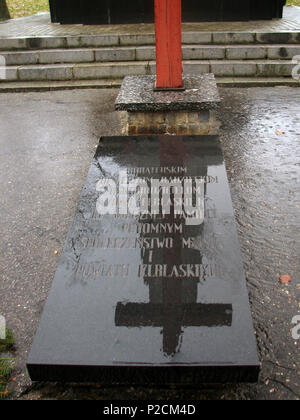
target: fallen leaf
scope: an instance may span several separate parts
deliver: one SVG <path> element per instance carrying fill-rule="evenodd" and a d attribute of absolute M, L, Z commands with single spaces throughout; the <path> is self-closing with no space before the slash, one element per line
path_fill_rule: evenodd
<path fill-rule="evenodd" d="M 292 277 L 290 275 L 286 274 L 287 275 L 282 275 L 280 278 L 280 282 L 283 284 L 288 284 L 292 281 Z"/>

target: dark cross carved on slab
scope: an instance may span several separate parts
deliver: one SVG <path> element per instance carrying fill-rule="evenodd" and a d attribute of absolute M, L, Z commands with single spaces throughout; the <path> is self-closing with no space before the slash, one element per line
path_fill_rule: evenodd
<path fill-rule="evenodd" d="M 233 309 L 231 304 L 211 304 L 197 303 L 198 286 L 199 278 L 174 278 L 144 278 L 145 283 L 149 286 L 150 303 L 118 302 L 115 314 L 115 324 L 119 327 L 162 327 L 163 343 L 163 351 L 166 355 L 171 356 L 178 352 L 184 327 L 209 327 L 232 326 Z M 173 248 L 157 251 L 153 259 L 154 263 L 166 264 L 171 267 L 182 263 L 185 258 L 192 263 L 202 263 L 201 251 L 192 249 L 182 250 L 182 234 L 177 233 L 172 235 L 173 239 Z M 167 136 L 160 138 L 160 163 L 162 167 L 184 165 L 185 150 L 183 140 L 177 140 L 170 154 L 170 140 Z M 171 214 L 165 217 L 164 221 L 169 224 L 184 222 L 174 215 L 174 207 L 171 205 Z M 202 176 L 207 176 L 207 169 L 203 168 Z M 198 226 L 199 234 L 202 230 L 202 226 Z M 170 194 L 173 202 L 174 195 Z"/>
<path fill-rule="evenodd" d="M 167 301 L 160 304 L 146 303 L 118 303 L 116 311 L 116 326 L 123 327 L 159 327 L 163 328 L 163 352 L 169 355 L 174 355 L 178 350 L 179 342 L 182 332 L 182 327 L 215 327 L 226 326 L 230 327 L 232 323 L 232 305 L 226 304 L 207 304 L 195 303 L 191 304 L 177 303 L 172 303 Z M 181 291 L 178 285 L 174 285 L 174 279 L 162 280 L 166 291 L 171 289 L 180 297 Z M 168 294 L 164 293 L 165 298 Z"/>

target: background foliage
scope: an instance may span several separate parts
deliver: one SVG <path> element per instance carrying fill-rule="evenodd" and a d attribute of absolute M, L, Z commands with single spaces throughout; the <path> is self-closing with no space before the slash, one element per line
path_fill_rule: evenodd
<path fill-rule="evenodd" d="M 48 0 L 7 0 L 7 4 L 12 18 L 17 17 L 21 17 L 31 15 L 40 12 L 48 11 L 49 9 L 49 4 Z"/>

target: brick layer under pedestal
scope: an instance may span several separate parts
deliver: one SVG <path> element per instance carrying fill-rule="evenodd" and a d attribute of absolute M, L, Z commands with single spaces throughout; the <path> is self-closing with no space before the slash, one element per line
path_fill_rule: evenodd
<path fill-rule="evenodd" d="M 204 135 L 212 133 L 213 121 L 211 117 L 211 111 L 208 110 L 198 111 L 199 112 L 185 111 L 151 112 L 128 112 L 128 135 L 158 134 L 183 135 L 193 134 L 198 135 Z"/>

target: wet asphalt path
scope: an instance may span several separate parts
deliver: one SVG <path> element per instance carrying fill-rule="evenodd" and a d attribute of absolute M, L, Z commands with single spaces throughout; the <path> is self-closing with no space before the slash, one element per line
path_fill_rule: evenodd
<path fill-rule="evenodd" d="M 25 361 L 51 284 L 70 223 L 96 146 L 101 135 L 117 135 L 121 133 L 120 122 L 113 105 L 117 90 L 89 90 L 46 93 L 0 94 L 0 200 L 1 208 L 0 231 L 0 314 L 4 315 L 16 338 L 16 367 L 10 387 L 14 391 L 13 398 L 28 399 L 186 399 L 300 399 L 299 341 L 292 339 L 292 317 L 300 313 L 299 299 L 300 288 L 300 89 L 284 88 L 247 89 L 221 89 L 222 103 L 218 116 L 221 122 L 221 136 L 237 219 L 262 367 L 259 384 L 252 385 L 192 388 L 146 388 L 126 386 L 94 386 L 86 387 L 51 384 L 31 384 L 26 372 Z M 279 284 L 279 275 L 288 273 L 294 279 L 289 286 Z"/>

